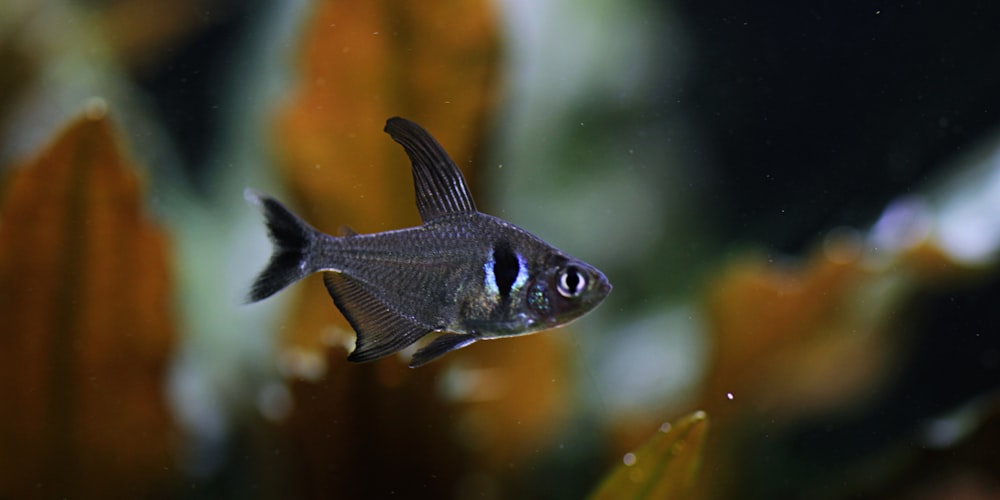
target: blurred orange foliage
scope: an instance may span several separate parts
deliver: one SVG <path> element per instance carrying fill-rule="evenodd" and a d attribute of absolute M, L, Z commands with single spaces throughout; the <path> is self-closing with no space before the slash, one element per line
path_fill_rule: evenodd
<path fill-rule="evenodd" d="M 699 396 L 692 406 L 712 416 L 714 431 L 707 441 L 705 457 L 717 473 L 696 483 L 695 498 L 728 498 L 739 493 L 741 462 L 754 452 L 743 448 L 747 433 L 759 432 L 756 422 L 766 421 L 769 428 L 779 433 L 812 416 L 846 414 L 877 396 L 890 380 L 903 344 L 899 330 L 907 325 L 909 300 L 920 288 L 946 288 L 975 275 L 926 242 L 892 255 L 865 255 L 860 239 L 853 233 L 833 232 L 805 260 L 770 261 L 759 255 L 745 255 L 732 262 L 710 281 L 703 301 L 713 346 Z M 629 443 L 638 440 L 636 428 L 654 422 L 649 414 L 641 421 L 616 422 L 620 442 Z"/>
<path fill-rule="evenodd" d="M 0 414 L 0 497 L 46 496 L 123 497 L 140 495 L 171 477 L 172 457 L 169 446 L 173 427 L 163 394 L 165 370 L 174 335 L 166 245 L 162 232 L 143 217 L 139 183 L 131 164 L 124 158 L 108 119 L 101 115 L 74 120 L 39 156 L 15 171 L 7 181 L 0 211 L 0 315 L 5 323 L 0 338 L 0 399 L 10 402 Z"/>
<path fill-rule="evenodd" d="M 877 276 L 862 268 L 860 258 L 844 262 L 830 259 L 825 252 L 819 252 L 803 265 L 770 264 L 751 258 L 731 265 L 713 285 L 707 299 L 708 315 L 714 337 L 715 351 L 704 387 L 702 405 L 714 417 L 722 418 L 734 410 L 767 414 L 771 417 L 796 418 L 806 414 L 829 410 L 875 387 L 885 363 L 889 347 L 884 327 L 887 302 L 895 298 L 888 289 L 882 296 L 870 293 Z"/>

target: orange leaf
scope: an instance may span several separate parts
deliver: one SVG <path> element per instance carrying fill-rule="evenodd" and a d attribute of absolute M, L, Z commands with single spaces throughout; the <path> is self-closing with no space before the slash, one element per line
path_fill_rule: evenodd
<path fill-rule="evenodd" d="M 77 119 L 43 152 L 8 180 L 0 211 L 0 312 L 4 325 L 0 337 L 0 397 L 6 410 L 0 413 L 0 497 L 46 496 L 117 497 L 138 495 L 163 478 L 172 463 L 167 442 L 172 428 L 162 391 L 167 359 L 174 331 L 170 305 L 170 287 L 163 234 L 142 217 L 138 182 L 130 164 L 123 158 L 108 121 L 101 117 Z"/>
<path fill-rule="evenodd" d="M 714 283 L 708 298 L 709 315 L 715 340 L 714 358 L 701 402 L 714 415 L 725 417 L 734 409 L 751 409 L 776 417 L 792 418 L 829 409 L 871 394 L 884 378 L 886 362 L 892 352 L 888 324 L 892 309 L 902 297 L 893 281 L 864 269 L 859 258 L 842 259 L 828 250 L 816 253 L 805 265 L 784 265 L 768 264 L 756 259 L 746 259 L 732 266 Z"/>
<path fill-rule="evenodd" d="M 471 0 L 415 4 L 331 1 L 318 3 L 306 33 L 298 73 L 300 82 L 279 118 L 278 134 L 282 168 L 294 191 L 302 197 L 309 219 L 335 228 L 346 220 L 356 220 L 357 229 L 376 231 L 417 224 L 407 162 L 400 148 L 382 130 L 386 119 L 397 114 L 421 123 L 447 148 L 460 167 L 469 165 L 492 105 L 494 76 L 497 62 L 497 43 L 494 16 L 487 1 Z"/>

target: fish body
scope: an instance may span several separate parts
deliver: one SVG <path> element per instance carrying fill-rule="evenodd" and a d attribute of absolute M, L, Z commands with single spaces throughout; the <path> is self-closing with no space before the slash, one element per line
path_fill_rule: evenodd
<path fill-rule="evenodd" d="M 356 347 L 347 359 L 358 362 L 374 360 L 405 348 L 431 332 L 447 332 L 416 352 L 409 366 L 418 367 L 444 354 L 480 340 L 528 334 L 567 323 L 593 309 L 609 294 L 611 286 L 601 271 L 557 249 L 528 232 L 504 220 L 478 211 L 460 171 L 440 145 L 421 126 L 401 118 L 390 118 L 384 130 L 403 147 L 411 160 L 417 203 L 424 224 L 416 227 L 371 234 L 328 235 L 308 225 L 275 199 L 247 190 L 246 199 L 262 209 L 275 250 L 270 262 L 255 281 L 248 298 L 250 302 L 261 300 L 310 274 L 324 271 L 324 282 L 335 303 L 357 333 Z"/>

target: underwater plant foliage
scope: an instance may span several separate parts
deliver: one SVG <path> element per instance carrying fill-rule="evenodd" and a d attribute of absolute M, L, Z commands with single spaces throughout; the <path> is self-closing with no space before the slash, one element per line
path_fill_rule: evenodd
<path fill-rule="evenodd" d="M 38 156 L 8 172 L 0 213 L 0 314 L 3 318 L 0 395 L 6 402 L 0 421 L 4 452 L 0 453 L 0 495 L 14 497 L 35 495 L 100 497 L 140 495 L 170 485 L 177 477 L 172 448 L 177 429 L 163 391 L 170 356 L 176 341 L 167 234 L 144 213 L 141 184 L 110 120 L 98 110 L 70 122 Z"/>
<path fill-rule="evenodd" d="M 887 6 L 852 26 L 878 34 L 850 44 L 829 27 L 846 11 L 782 12 L 808 18 L 790 42 L 751 11 L 738 18 L 692 4 L 449 1 L 423 4 L 331 1 L 234 4 L 220 1 L 121 0 L 116 2 L 7 2 L 0 9 L 0 264 L 0 497 L 315 498 L 942 498 L 998 495 L 1000 350 L 994 305 L 1000 296 L 999 139 L 987 131 L 997 121 L 982 90 L 1000 80 L 990 68 L 974 68 L 975 53 L 990 50 L 990 32 L 941 15 L 940 26 L 962 26 L 947 58 L 904 37 L 933 13 Z M 381 131 L 387 117 L 405 115 L 431 130 L 468 178 L 478 203 L 607 269 L 616 291 L 593 315 L 562 329 L 471 346 L 418 370 L 406 367 L 407 353 L 359 366 L 345 361 L 354 336 L 315 276 L 293 287 L 287 297 L 254 306 L 239 303 L 268 250 L 257 214 L 241 200 L 244 187 L 276 192 L 319 230 L 381 232 L 418 224 L 407 157 Z M 774 89 L 819 87 L 816 68 L 799 71 L 780 66 L 819 49 L 853 68 L 869 68 L 863 54 L 904 52 L 914 58 L 902 87 L 882 70 L 822 74 L 833 86 L 885 92 L 869 112 L 848 105 L 857 126 L 829 143 L 809 127 L 836 119 L 830 95 L 784 94 Z M 953 110 L 932 83 L 939 73 L 977 75 Z M 916 70 L 923 55 L 949 70 Z M 972 3 L 968 12 L 991 20 L 992 10 Z M 811 168 L 829 158 L 844 170 Z M 968 113 L 976 95 L 986 111 Z"/>

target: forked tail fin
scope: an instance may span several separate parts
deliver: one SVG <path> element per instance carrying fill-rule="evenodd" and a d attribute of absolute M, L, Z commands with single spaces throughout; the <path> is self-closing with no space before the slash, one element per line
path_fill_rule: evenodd
<path fill-rule="evenodd" d="M 309 263 L 310 251 L 319 233 L 275 199 L 247 188 L 244 192 L 244 197 L 250 203 L 258 207 L 264 215 L 269 236 L 273 246 L 273 253 L 267 266 L 256 278 L 246 299 L 248 303 L 263 300 L 306 276 L 314 271 Z"/>

